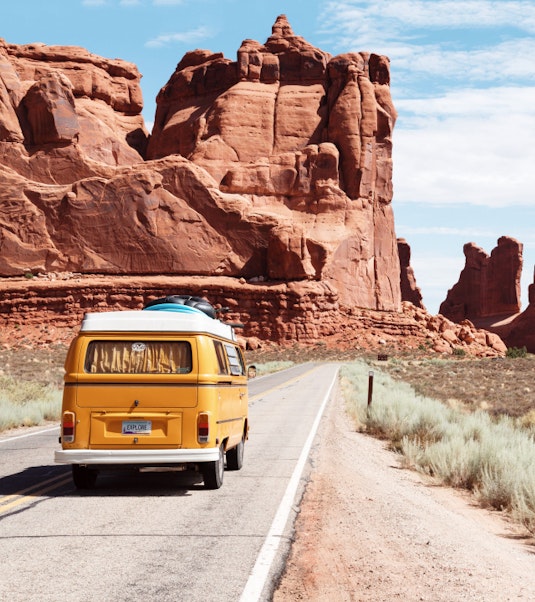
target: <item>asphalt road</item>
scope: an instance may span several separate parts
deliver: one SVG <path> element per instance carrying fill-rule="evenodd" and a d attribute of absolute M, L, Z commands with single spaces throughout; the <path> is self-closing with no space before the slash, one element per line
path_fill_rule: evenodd
<path fill-rule="evenodd" d="M 221 490 L 204 490 L 202 480 L 193 473 L 105 473 L 99 476 L 95 491 L 77 491 L 72 484 L 69 467 L 53 464 L 53 451 L 58 448 L 59 428 L 49 428 L 10 438 L 0 436 L 0 602 L 60 602 L 64 600 L 99 602 L 150 600 L 192 602 L 214 600 L 225 602 L 268 600 L 290 544 L 293 522 L 310 466 L 307 457 L 324 406 L 335 380 L 338 366 L 332 364 L 306 365 L 252 380 L 249 385 L 251 430 L 242 471 L 226 472 Z"/>

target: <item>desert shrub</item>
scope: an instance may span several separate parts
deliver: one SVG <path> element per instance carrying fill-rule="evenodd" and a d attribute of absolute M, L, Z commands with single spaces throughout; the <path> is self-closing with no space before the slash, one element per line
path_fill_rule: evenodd
<path fill-rule="evenodd" d="M 520 417 L 519 424 L 525 428 L 534 432 L 535 432 L 535 410 L 530 410 Z"/>
<path fill-rule="evenodd" d="M 392 380 L 385 374 L 374 372 L 374 392 L 371 406 L 367 406 L 368 367 L 361 361 L 342 368 L 342 386 L 349 410 L 355 418 L 358 429 L 386 438 L 392 442 L 392 447 L 403 455 L 402 463 L 428 474 L 453 487 L 465 488 L 473 492 L 483 505 L 506 511 L 535 533 L 535 444 L 533 431 L 522 426 L 520 422 L 507 416 L 494 418 L 484 411 L 467 412 L 453 409 L 436 400 L 418 395 L 407 383 Z"/>
<path fill-rule="evenodd" d="M 532 470 L 528 478 L 524 479 L 518 485 L 513 498 L 512 510 L 511 512 L 514 519 L 528 529 L 531 533 L 535 533 L 535 472 Z"/>
<path fill-rule="evenodd" d="M 472 490 L 478 482 L 481 459 L 479 442 L 471 440 L 466 441 L 461 432 L 457 432 L 452 436 L 446 437 L 424 447 L 420 468 L 452 487 L 463 488 Z"/>
<path fill-rule="evenodd" d="M 24 381 L 16 380 L 10 377 L 0 377 L 0 431 L 21 426 L 39 425 L 48 420 L 58 420 L 61 412 L 61 403 L 62 393 L 60 389 L 30 381 Z"/>
<path fill-rule="evenodd" d="M 372 403 L 367 406 L 369 368 L 364 363 L 358 362 L 343 367 L 343 386 L 345 381 L 346 398 L 355 401 L 355 394 L 366 403 L 349 403 L 349 410 L 363 430 L 389 439 L 394 447 L 398 446 L 403 438 L 407 436 L 424 441 L 437 439 L 445 422 L 444 417 L 450 411 L 439 401 L 423 404 L 421 399 L 408 384 L 393 380 L 387 375 L 381 372 L 374 372 Z"/>
<path fill-rule="evenodd" d="M 506 357 L 511 358 L 525 358 L 527 355 L 527 349 L 525 346 L 520 348 L 514 347 L 508 348 L 506 352 Z"/>

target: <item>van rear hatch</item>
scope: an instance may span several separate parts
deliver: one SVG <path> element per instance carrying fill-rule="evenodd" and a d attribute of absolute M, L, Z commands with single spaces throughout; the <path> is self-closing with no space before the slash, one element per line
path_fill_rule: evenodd
<path fill-rule="evenodd" d="M 75 380 L 64 383 L 66 387 L 74 387 L 77 407 L 91 410 L 90 444 L 92 448 L 115 446 L 180 446 L 182 437 L 182 410 L 196 407 L 198 402 L 198 381 L 195 357 L 196 344 L 194 340 L 180 340 L 154 337 L 150 339 L 129 337 L 118 339 L 114 337 L 96 338 L 89 340 Z"/>

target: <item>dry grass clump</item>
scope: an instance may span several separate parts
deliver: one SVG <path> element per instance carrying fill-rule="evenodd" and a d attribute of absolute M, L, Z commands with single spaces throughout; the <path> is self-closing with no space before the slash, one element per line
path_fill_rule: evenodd
<path fill-rule="evenodd" d="M 494 416 L 482 410 L 467 411 L 463 408 L 453 408 L 435 399 L 418 394 L 408 383 L 396 381 L 384 372 L 375 372 L 372 403 L 367 406 L 369 365 L 362 362 L 355 362 L 342 368 L 343 389 L 351 411 L 360 429 L 390 440 L 393 448 L 403 454 L 404 464 L 430 475 L 451 486 L 468 489 L 474 493 L 483 505 L 507 512 L 535 534 L 535 431 L 524 427 L 521 420 L 502 415 Z"/>
<path fill-rule="evenodd" d="M 49 385 L 43 385 L 34 381 L 22 381 L 9 377 L 0 377 L 0 431 L 21 426 L 32 426 L 41 424 L 46 421 L 59 420 L 61 409 L 62 391 L 56 387 Z"/>
<path fill-rule="evenodd" d="M 266 361 L 254 364 L 249 364 L 255 366 L 256 370 L 256 376 L 260 376 L 265 375 L 287 369 L 293 366 L 294 362 L 290 360 L 272 360 L 270 361 Z"/>

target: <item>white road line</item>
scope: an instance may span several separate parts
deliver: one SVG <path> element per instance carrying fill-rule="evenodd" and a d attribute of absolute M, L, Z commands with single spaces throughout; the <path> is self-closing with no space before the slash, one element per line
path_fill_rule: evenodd
<path fill-rule="evenodd" d="M 4 439 L 0 439 L 0 444 L 10 442 L 15 440 L 32 436 L 52 431 L 53 430 L 59 429 L 59 425 L 56 426 L 34 431 L 21 435 L 10 437 Z"/>
<path fill-rule="evenodd" d="M 329 399 L 338 375 L 338 368 L 319 409 L 313 425 L 299 458 L 266 538 L 240 598 L 240 602 L 254 602 L 259 601 L 268 577 L 270 569 L 277 552 L 295 497 L 301 476 L 326 405 Z"/>

